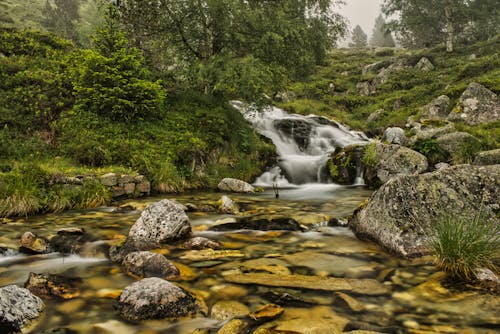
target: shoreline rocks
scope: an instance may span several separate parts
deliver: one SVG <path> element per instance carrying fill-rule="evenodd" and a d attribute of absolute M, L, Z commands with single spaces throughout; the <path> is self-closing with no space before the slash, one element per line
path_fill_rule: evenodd
<path fill-rule="evenodd" d="M 236 179 L 232 178 L 223 178 L 225 179 L 221 180 L 217 187 L 219 191 L 229 192 L 242 193 L 246 193 L 250 194 L 255 192 L 255 188 L 251 185 L 248 183 L 241 180 Z"/>
<path fill-rule="evenodd" d="M 17 333 L 22 331 L 31 324 L 31 322 L 40 316 L 45 307 L 43 301 L 38 297 L 34 295 L 27 289 L 19 287 L 15 285 L 10 285 L 0 288 L 0 332 L 8 334 L 11 333 Z"/>

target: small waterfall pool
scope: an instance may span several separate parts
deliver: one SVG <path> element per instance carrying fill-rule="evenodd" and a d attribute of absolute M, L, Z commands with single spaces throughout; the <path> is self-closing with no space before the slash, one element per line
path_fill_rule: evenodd
<path fill-rule="evenodd" d="M 313 115 L 305 116 L 293 114 L 289 114 L 283 110 L 272 106 L 259 109 L 239 101 L 233 101 L 232 105 L 240 111 L 246 120 L 250 122 L 257 132 L 270 139 L 276 147 L 279 158 L 278 164 L 256 179 L 254 185 L 262 187 L 269 187 L 276 185 L 281 188 L 309 184 L 326 184 L 330 183 L 328 170 L 326 166 L 330 156 L 336 149 L 351 145 L 365 145 L 370 141 L 364 133 L 350 130 L 338 122 L 322 117 Z M 357 184 L 362 184 L 362 177 L 358 177 Z M 360 176 L 363 170 L 359 169 Z"/>

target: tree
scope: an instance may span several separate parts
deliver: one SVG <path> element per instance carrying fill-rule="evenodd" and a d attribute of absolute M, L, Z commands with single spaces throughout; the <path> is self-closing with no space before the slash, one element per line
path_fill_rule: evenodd
<path fill-rule="evenodd" d="M 53 0 L 53 2 L 47 0 L 43 12 L 44 19 L 42 25 L 48 30 L 62 37 L 78 42 L 78 35 L 75 24 L 80 17 L 78 12 L 79 8 L 79 4 L 77 0 Z"/>
<path fill-rule="evenodd" d="M 353 30 L 351 34 L 351 43 L 349 43 L 349 47 L 361 48 L 367 46 L 367 36 L 359 25 L 357 25 Z"/>
<path fill-rule="evenodd" d="M 493 36 L 499 32 L 499 16 L 498 1 L 492 0 L 384 0 L 382 8 L 383 13 L 389 17 L 397 17 L 388 23 L 389 29 L 396 32 L 399 39 L 404 46 L 415 47 L 427 47 L 445 43 L 448 52 L 453 52 L 458 36 L 465 36 L 464 32 L 477 30 L 482 31 L 484 35 L 475 34 L 476 39 L 486 39 Z"/>
<path fill-rule="evenodd" d="M 250 0 L 160 0 L 146 3 L 140 0 L 122 0 L 119 8 L 121 19 L 133 41 L 149 58 L 163 61 L 162 68 L 173 67 L 178 73 L 177 77 L 186 80 L 191 87 L 201 89 L 208 93 L 221 92 L 219 88 L 226 86 L 227 82 L 221 82 L 218 78 L 227 79 L 229 74 L 215 72 L 234 71 L 237 67 L 240 74 L 243 68 L 250 68 L 244 64 L 252 64 L 259 66 L 253 70 L 273 78 L 275 85 L 274 89 L 281 85 L 281 73 L 287 73 L 293 76 L 303 75 L 315 65 L 324 62 L 327 50 L 333 46 L 338 36 L 344 34 L 345 24 L 340 16 L 332 12 L 332 6 L 339 0 L 280 0 L 272 1 Z M 161 45 L 163 51 L 170 55 L 170 63 L 158 56 L 157 45 Z M 232 96 L 245 95 L 245 92 L 231 92 Z M 253 86 L 251 81 L 244 86 Z M 247 77 L 237 75 L 242 80 Z M 197 86 L 201 82 L 203 86 Z"/>
<path fill-rule="evenodd" d="M 387 31 L 386 24 L 385 20 L 383 18 L 380 14 L 376 19 L 371 39 L 370 40 L 370 46 L 377 47 L 394 47 L 395 43 L 389 31 Z"/>
<path fill-rule="evenodd" d="M 165 95 L 159 82 L 154 82 L 148 79 L 150 73 L 144 66 L 144 60 L 139 50 L 130 46 L 116 18 L 116 12 L 110 6 L 105 17 L 105 23 L 103 27 L 97 30 L 94 40 L 95 50 L 85 50 L 74 59 L 73 82 L 76 100 L 75 107 L 76 111 L 90 112 L 118 121 L 134 121 L 153 117 L 162 110 Z"/>

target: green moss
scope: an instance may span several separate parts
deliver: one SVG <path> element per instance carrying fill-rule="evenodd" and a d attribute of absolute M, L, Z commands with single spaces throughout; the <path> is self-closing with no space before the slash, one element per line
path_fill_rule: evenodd
<path fill-rule="evenodd" d="M 362 160 L 363 164 L 368 167 L 375 168 L 376 166 L 379 162 L 379 158 L 377 154 L 376 149 L 377 144 L 376 142 L 372 142 L 364 147 L 364 152 Z"/>

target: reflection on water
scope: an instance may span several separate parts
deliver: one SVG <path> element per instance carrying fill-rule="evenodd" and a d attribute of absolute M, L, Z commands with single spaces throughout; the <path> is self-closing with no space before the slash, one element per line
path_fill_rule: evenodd
<path fill-rule="evenodd" d="M 434 266 L 425 260 L 409 262 L 392 257 L 371 243 L 360 241 L 346 228 L 326 226 L 330 217 L 343 217 L 352 213 L 370 194 L 368 190 L 330 185 L 307 185 L 299 188 L 281 189 L 279 199 L 275 199 L 272 191 L 254 195 L 230 195 L 241 207 L 244 215 L 260 218 L 293 217 L 303 225 L 315 227 L 307 232 L 262 231 L 213 232 L 208 230 L 211 225 L 230 216 L 207 212 L 189 213 L 195 235 L 208 237 L 220 241 L 228 252 L 223 257 L 201 251 L 187 251 L 175 245 L 166 246 L 161 251 L 181 269 L 182 276 L 177 283 L 201 296 L 208 310 L 219 300 L 236 300 L 254 310 L 265 304 L 276 301 L 276 296 L 291 296 L 301 301 L 284 306 L 286 310 L 283 319 L 299 316 L 288 323 L 276 323 L 277 328 L 293 328 L 299 333 L 297 321 L 306 324 L 313 308 L 333 314 L 354 324 L 369 324 L 374 329 L 390 328 L 392 332 L 433 333 L 438 332 L 487 333 L 500 325 L 497 315 L 500 311 L 498 298 L 475 291 L 465 293 L 448 290 L 443 282 L 436 279 Z M 210 312 L 191 319 L 132 322 L 123 321 L 114 312 L 112 305 L 118 291 L 136 280 L 124 274 L 118 266 L 102 257 L 62 256 L 57 253 L 27 256 L 10 251 L 0 256 L 0 286 L 11 284 L 23 284 L 30 272 L 57 274 L 83 278 L 81 297 L 65 301 L 44 298 L 47 308 L 36 330 L 67 327 L 84 334 L 102 331 L 108 333 L 191 333 L 198 329 L 216 330 L 223 323 L 209 318 Z M 119 235 L 126 235 L 144 207 L 149 203 L 159 201 L 158 197 L 124 202 L 138 209 L 130 212 L 117 212 L 111 208 L 68 212 L 21 219 L 0 226 L 0 247 L 15 248 L 22 233 L 29 231 L 46 236 L 53 234 L 61 227 L 84 227 L 96 241 L 117 239 Z M 265 273 L 279 275 L 292 274 L 327 277 L 343 277 L 351 279 L 376 279 L 391 290 L 389 294 L 380 296 L 352 295 L 362 306 L 362 311 L 355 311 L 334 293 L 307 289 L 253 285 L 241 285 L 227 282 L 225 277 L 240 273 Z M 198 206 L 215 205 L 221 194 L 215 193 L 191 193 L 167 197 L 185 204 L 191 203 Z"/>

